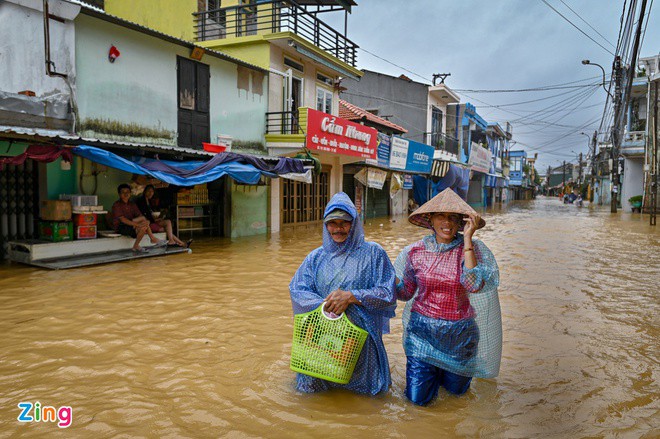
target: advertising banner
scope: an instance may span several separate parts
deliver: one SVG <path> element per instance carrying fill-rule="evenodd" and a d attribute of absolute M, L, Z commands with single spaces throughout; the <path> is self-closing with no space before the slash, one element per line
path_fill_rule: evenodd
<path fill-rule="evenodd" d="M 409 141 L 405 139 L 399 137 L 393 136 L 391 143 L 391 150 L 389 164 L 390 169 L 396 169 L 405 170 L 406 167 L 408 150 Z"/>
<path fill-rule="evenodd" d="M 367 159 L 364 161 L 368 164 L 374 165 L 387 168 L 389 165 L 390 158 L 391 140 L 391 136 L 379 132 L 378 134 L 377 159 Z"/>
<path fill-rule="evenodd" d="M 404 174 L 404 180 L 403 187 L 401 188 L 409 190 L 413 188 L 413 180 L 412 175 L 408 174 Z"/>
<path fill-rule="evenodd" d="M 490 171 L 492 156 L 491 152 L 488 150 L 473 142 L 472 144 L 470 155 L 468 162 L 471 166 L 471 170 L 483 173 L 487 173 Z"/>
<path fill-rule="evenodd" d="M 364 168 L 354 175 L 354 178 L 359 181 L 363 185 L 369 187 L 369 188 L 382 189 L 386 180 L 388 173 L 387 171 L 375 168 Z"/>
<path fill-rule="evenodd" d="M 332 115 L 308 108 L 306 144 L 309 149 L 369 159 L 376 159 L 377 155 L 378 132 L 373 128 L 367 127 Z"/>
<path fill-rule="evenodd" d="M 408 148 L 406 165 L 405 170 L 410 172 L 429 173 L 431 172 L 434 150 L 435 149 L 431 146 L 410 140 L 408 142 Z"/>

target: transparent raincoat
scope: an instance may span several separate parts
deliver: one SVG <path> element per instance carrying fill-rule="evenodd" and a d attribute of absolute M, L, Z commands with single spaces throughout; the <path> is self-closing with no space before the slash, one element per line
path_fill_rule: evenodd
<path fill-rule="evenodd" d="M 498 376 L 500 364 L 502 345 L 502 330 L 500 306 L 498 296 L 499 270 L 493 254 L 481 241 L 473 239 L 477 266 L 471 269 L 465 268 L 463 264 L 463 237 L 460 233 L 450 244 L 438 244 L 434 235 L 430 235 L 404 249 L 397 258 L 394 265 L 400 282 L 397 286 L 397 298 L 407 301 L 403 314 L 403 344 L 407 356 L 414 357 L 445 370 L 462 376 L 488 378 Z"/>
<path fill-rule="evenodd" d="M 299 267 L 290 284 L 290 292 L 294 314 L 306 313 L 317 308 L 329 294 L 338 289 L 350 291 L 363 305 L 349 305 L 345 315 L 355 324 L 369 333 L 350 382 L 344 386 L 302 374 L 297 375 L 297 390 L 308 393 L 322 391 L 331 388 L 344 388 L 360 393 L 374 395 L 388 390 L 391 380 L 387 356 L 382 340 L 382 333 L 389 333 L 389 319 L 393 317 L 396 305 L 395 288 L 395 271 L 386 253 L 379 244 L 364 241 L 364 230 L 354 205 L 346 193 L 340 192 L 332 197 L 326 208 L 324 216 L 336 209 L 341 209 L 347 212 L 354 218 L 347 238 L 342 244 L 335 243 L 325 226 L 323 226 L 323 245 L 310 253 Z"/>

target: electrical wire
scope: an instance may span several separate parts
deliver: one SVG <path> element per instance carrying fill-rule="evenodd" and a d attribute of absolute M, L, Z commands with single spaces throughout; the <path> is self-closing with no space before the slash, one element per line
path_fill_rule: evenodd
<path fill-rule="evenodd" d="M 605 37 L 599 32 L 589 23 L 581 16 L 566 3 L 562 0 L 558 0 L 563 4 L 581 20 L 594 31 L 606 42 L 611 46 L 616 49 L 616 47 Z"/>
<path fill-rule="evenodd" d="M 566 17 L 553 7 L 545 0 L 541 0 L 542 2 L 559 15 L 576 29 L 596 44 L 607 52 L 614 56 L 616 55 L 608 49 L 606 47 L 599 43 L 581 29 Z"/>

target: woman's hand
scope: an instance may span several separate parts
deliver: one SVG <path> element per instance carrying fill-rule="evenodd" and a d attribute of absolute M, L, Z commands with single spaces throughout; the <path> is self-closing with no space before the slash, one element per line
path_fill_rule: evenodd
<path fill-rule="evenodd" d="M 465 220 L 465 224 L 463 232 L 465 240 L 471 240 L 476 230 L 477 230 L 478 218 L 475 214 L 468 214 L 468 216 Z"/>

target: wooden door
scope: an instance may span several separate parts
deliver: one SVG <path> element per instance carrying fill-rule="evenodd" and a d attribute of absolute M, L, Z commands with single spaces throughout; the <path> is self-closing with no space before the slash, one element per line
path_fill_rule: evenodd
<path fill-rule="evenodd" d="M 210 142 L 210 120 L 209 116 L 210 104 L 210 73 L 208 65 L 200 63 L 181 57 L 177 57 L 178 91 L 178 146 L 196 149 L 202 149 L 202 142 Z"/>

